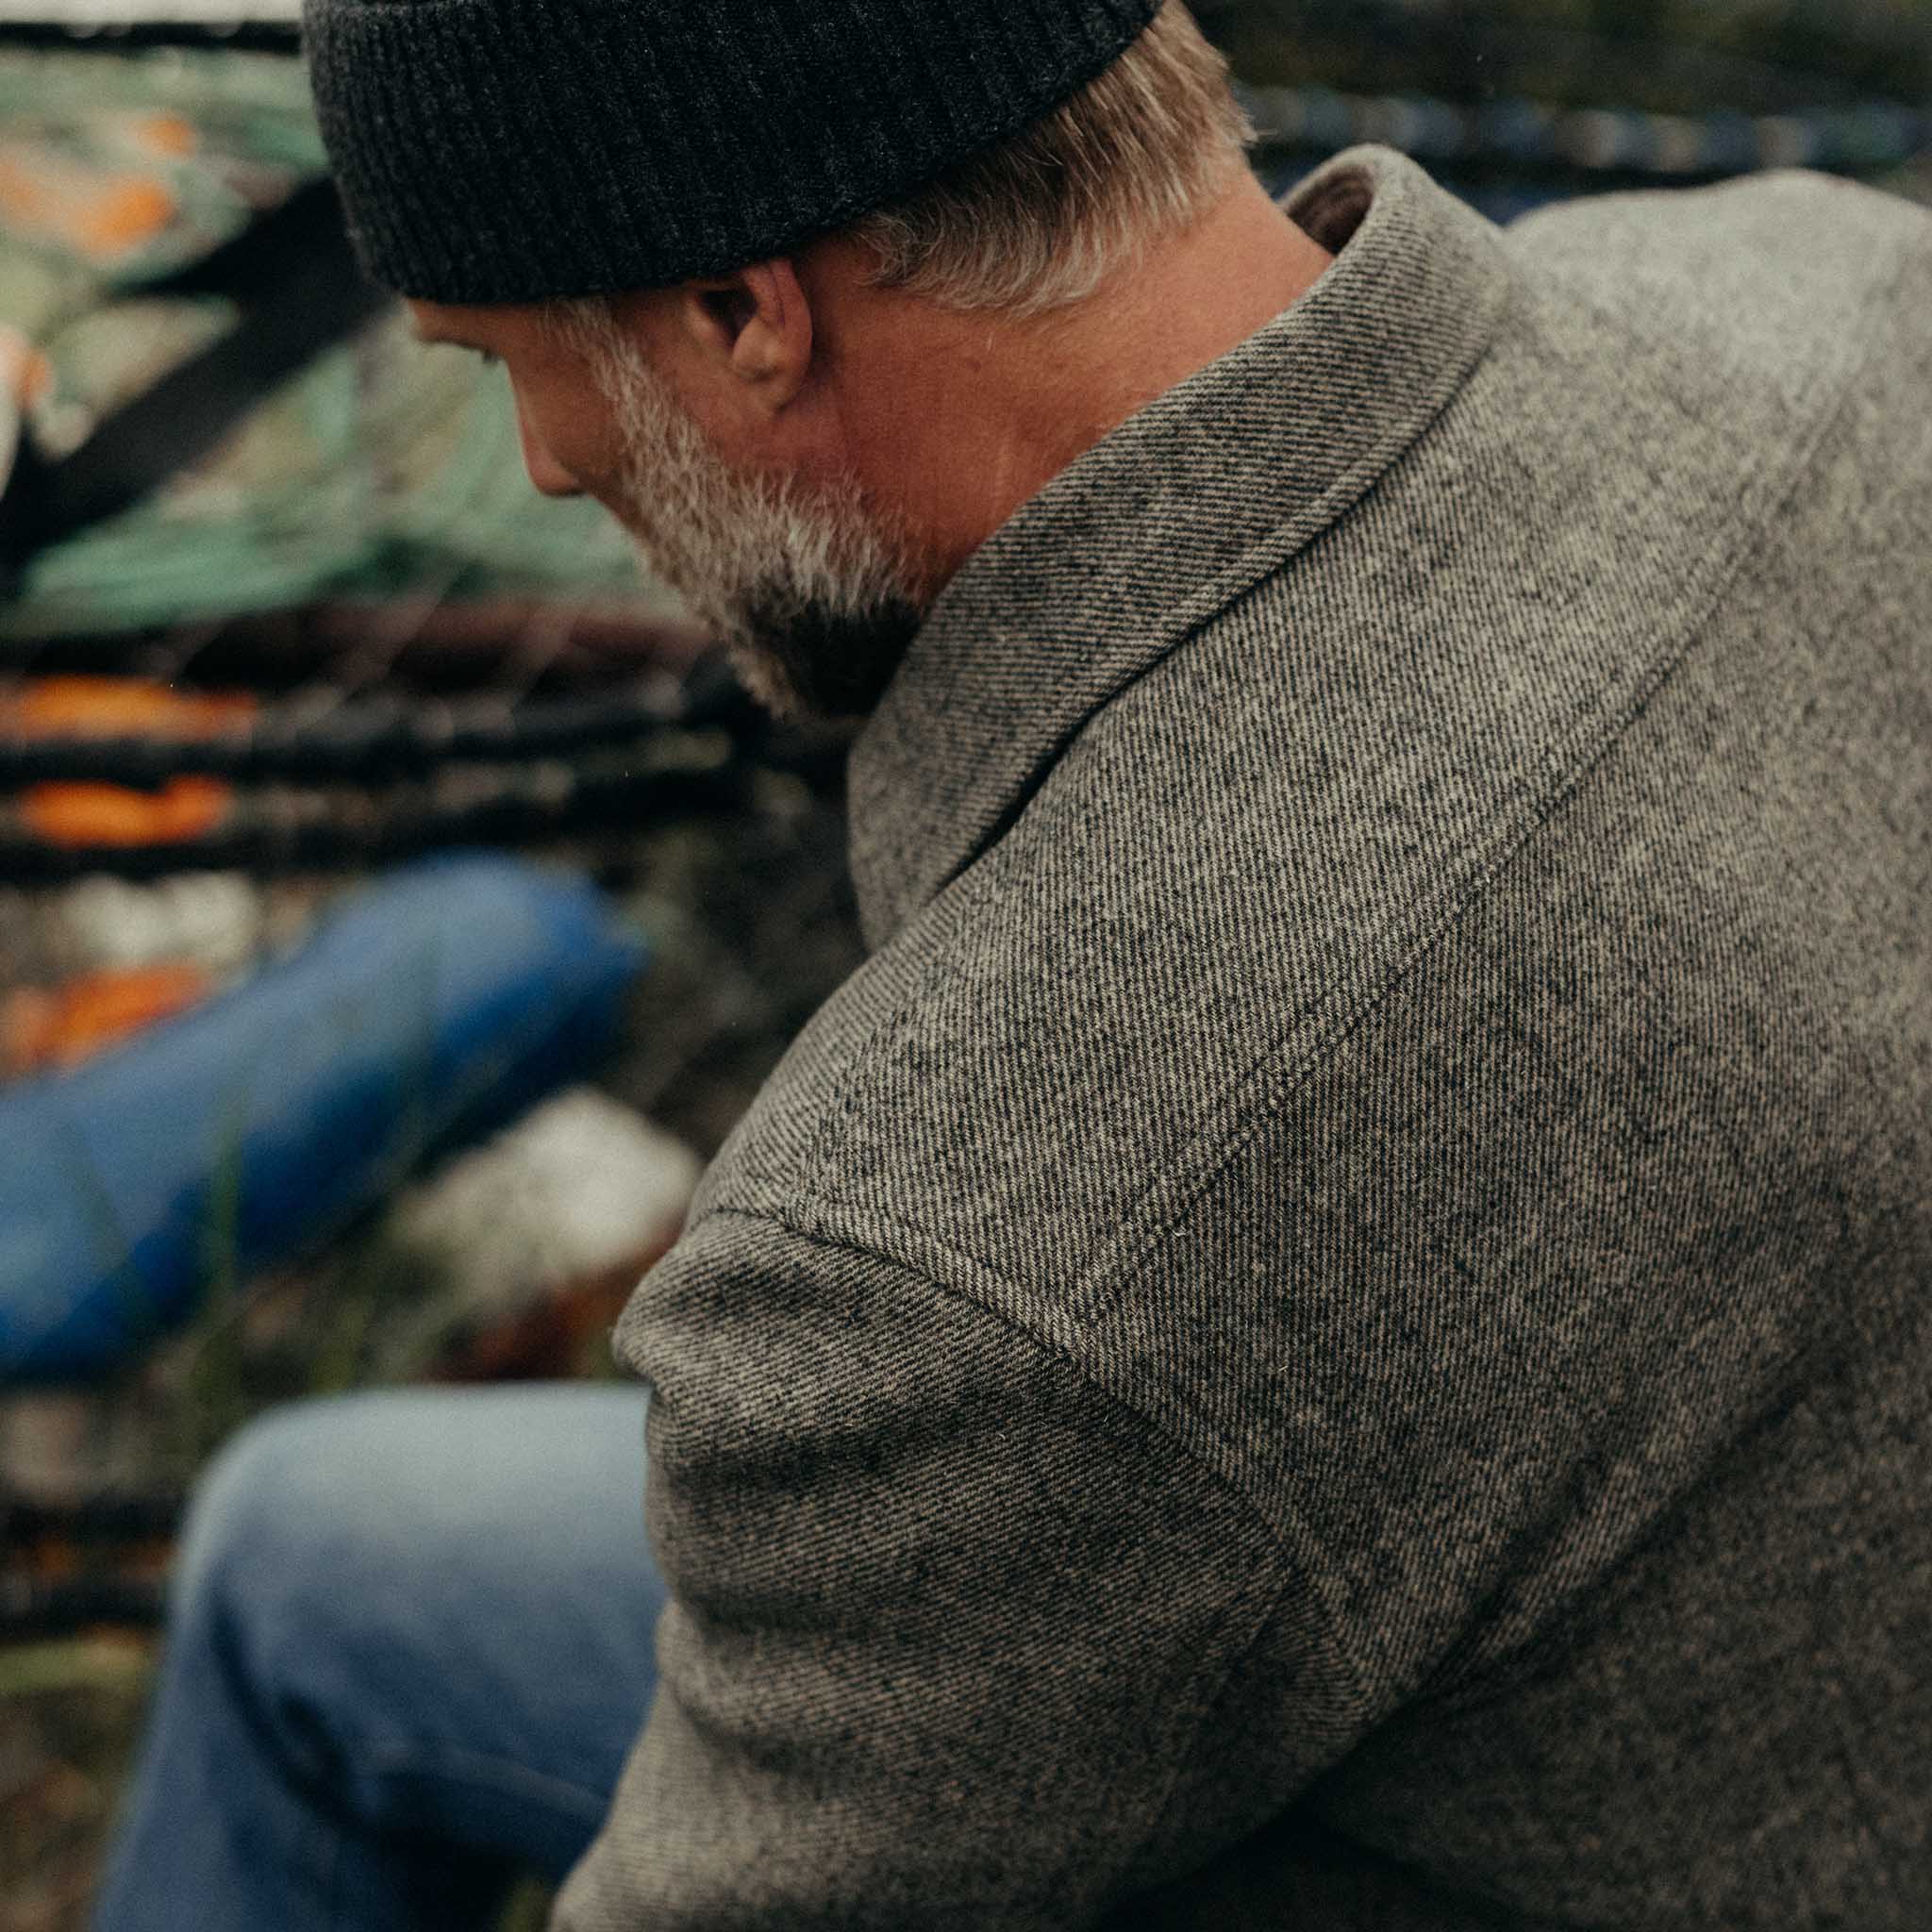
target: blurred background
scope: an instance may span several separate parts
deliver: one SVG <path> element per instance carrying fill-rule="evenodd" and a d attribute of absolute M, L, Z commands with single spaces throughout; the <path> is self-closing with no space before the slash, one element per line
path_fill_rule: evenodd
<path fill-rule="evenodd" d="M 242 1421 L 289 1396 L 382 1383 L 608 1375 L 607 1331 L 635 1277 L 674 1237 L 695 1178 L 796 1028 L 859 958 L 843 858 L 839 738 L 765 724 L 594 506 L 540 500 L 525 482 L 502 377 L 458 352 L 421 347 L 353 271 L 308 104 L 290 0 L 0 0 L 0 1932 L 78 1928 L 147 1690 L 173 1534 L 194 1473 Z M 1707 183 L 1773 166 L 1822 167 L 1932 202 L 1932 0 L 1199 0 L 1245 88 L 1277 188 L 1357 140 L 1399 146 L 1497 221 L 1571 195 Z"/>

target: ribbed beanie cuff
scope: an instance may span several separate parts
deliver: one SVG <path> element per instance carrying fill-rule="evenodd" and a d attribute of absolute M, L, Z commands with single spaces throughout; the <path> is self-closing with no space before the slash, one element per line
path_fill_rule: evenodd
<path fill-rule="evenodd" d="M 360 258 L 373 277 L 403 293 L 449 304 L 528 301 L 658 286 L 768 258 L 902 198 L 1048 112 L 1108 67 L 1150 23 L 1159 0 L 307 0 L 304 33 L 321 122 Z"/>

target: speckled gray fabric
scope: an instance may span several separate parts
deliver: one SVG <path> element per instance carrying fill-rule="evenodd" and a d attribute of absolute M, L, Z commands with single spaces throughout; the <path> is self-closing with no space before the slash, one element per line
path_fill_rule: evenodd
<path fill-rule="evenodd" d="M 1500 232 L 1382 149 L 1339 157 L 1294 205 L 1341 259 L 1306 301 L 1121 428 L 1019 512 L 951 585 L 854 757 L 854 860 L 874 957 L 811 1023 L 710 1172 L 686 1238 L 633 1298 L 618 1347 L 652 1384 L 648 1519 L 675 1598 L 659 1633 L 664 1687 L 605 1829 L 558 1907 L 567 1932 L 802 1927 L 1709 1928 L 1932 1925 L 1932 219 L 1876 192 L 1800 175 L 1561 208 Z"/>

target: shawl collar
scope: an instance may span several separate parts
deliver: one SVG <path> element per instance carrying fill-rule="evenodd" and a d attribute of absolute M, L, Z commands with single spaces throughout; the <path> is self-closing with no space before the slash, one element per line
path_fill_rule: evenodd
<path fill-rule="evenodd" d="M 1059 474 L 991 536 L 947 585 L 853 749 L 850 771 L 852 867 L 866 940 L 876 948 L 999 836 L 1092 712 L 1189 635 L 1341 517 L 1427 427 L 1474 370 L 1494 336 L 1514 273 L 1496 228 L 1395 151 L 1370 146 L 1341 154 L 1300 186 L 1284 206 L 1338 260 L 1305 297 L 1233 350 L 1154 401 Z"/>

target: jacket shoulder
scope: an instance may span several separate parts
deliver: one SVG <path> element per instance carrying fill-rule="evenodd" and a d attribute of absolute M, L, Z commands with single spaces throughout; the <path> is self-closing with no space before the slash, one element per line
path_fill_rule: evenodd
<path fill-rule="evenodd" d="M 1533 212 L 1505 230 L 1506 244 L 1531 278 L 1582 299 L 1601 315 L 1619 318 L 1641 334 L 1693 335 L 1701 348 L 1772 368 L 1805 365 L 1827 342 L 1891 298 L 1904 259 L 1932 257 L 1932 210 L 1890 192 L 1803 170 L 1780 170 L 1705 189 L 1642 191 L 1577 199 Z"/>

